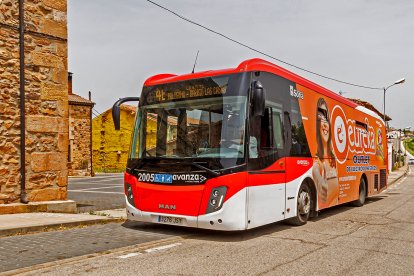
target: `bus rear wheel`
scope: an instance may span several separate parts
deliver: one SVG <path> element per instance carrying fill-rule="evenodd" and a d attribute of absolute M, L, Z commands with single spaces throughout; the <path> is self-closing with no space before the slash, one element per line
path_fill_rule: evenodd
<path fill-rule="evenodd" d="M 288 219 L 286 223 L 296 226 L 300 226 L 306 224 L 310 216 L 312 205 L 312 201 L 313 201 L 311 189 L 308 183 L 307 182 L 303 182 L 300 187 L 297 198 L 297 212 L 296 216 Z"/>
<path fill-rule="evenodd" d="M 353 206 L 360 207 L 364 205 L 366 198 L 366 186 L 365 179 L 362 177 L 361 177 L 359 189 L 359 198 L 355 201 L 352 202 Z"/>

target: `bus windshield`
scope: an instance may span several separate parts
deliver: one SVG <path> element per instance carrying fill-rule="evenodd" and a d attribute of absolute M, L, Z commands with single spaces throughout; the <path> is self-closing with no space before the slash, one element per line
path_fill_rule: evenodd
<path fill-rule="evenodd" d="M 193 160 L 210 159 L 218 160 L 221 168 L 239 165 L 245 156 L 245 140 L 247 97 L 247 88 L 244 92 L 240 92 L 240 83 L 242 78 L 239 74 L 227 76 L 213 77 L 160 85 L 145 88 L 141 96 L 141 103 L 137 114 L 134 132 L 131 145 L 130 159 L 189 159 Z M 227 162 L 219 162 L 225 158 Z"/>

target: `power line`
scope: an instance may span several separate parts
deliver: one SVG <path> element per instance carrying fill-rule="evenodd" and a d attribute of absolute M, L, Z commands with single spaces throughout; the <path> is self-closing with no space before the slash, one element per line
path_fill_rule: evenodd
<path fill-rule="evenodd" d="M 167 11 L 185 21 L 202 28 L 208 31 L 218 35 L 239 45 L 249 49 L 255 52 L 282 63 L 295 68 L 317 76 L 337 82 L 356 87 L 375 90 L 383 90 L 383 87 L 374 87 L 363 85 L 353 83 L 341 80 L 324 75 L 320 74 L 304 68 L 282 60 L 250 46 L 228 36 L 203 25 L 185 17 L 151 0 L 146 1 L 162 9 Z"/>
<path fill-rule="evenodd" d="M 92 110 L 92 114 L 96 117 L 100 116 L 102 114 L 100 113 L 94 108 Z"/>
<path fill-rule="evenodd" d="M 99 117 L 101 114 L 98 110 L 93 107 L 93 111 L 98 114 Z"/>

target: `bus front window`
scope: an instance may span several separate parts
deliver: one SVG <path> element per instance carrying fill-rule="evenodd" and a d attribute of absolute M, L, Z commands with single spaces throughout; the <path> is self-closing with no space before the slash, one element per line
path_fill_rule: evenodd
<path fill-rule="evenodd" d="M 145 119 L 145 124 L 141 125 L 145 141 L 142 157 L 161 157 L 198 158 L 203 157 L 226 158 L 242 158 L 244 154 L 244 146 L 245 124 L 246 97 L 242 96 L 232 96 L 230 97 L 182 101 L 165 104 L 160 104 L 143 107 L 141 111 Z"/>
<path fill-rule="evenodd" d="M 247 90 L 241 94 L 238 86 L 229 84 L 229 77 L 220 77 L 218 78 L 209 78 L 208 82 L 204 79 L 183 82 L 178 84 L 174 83 L 143 92 L 144 104 L 140 106 L 131 147 L 130 158 L 167 160 L 168 159 L 179 159 L 204 160 L 213 159 L 218 160 L 222 168 L 235 166 L 241 163 L 245 156 L 245 134 L 247 99 Z"/>

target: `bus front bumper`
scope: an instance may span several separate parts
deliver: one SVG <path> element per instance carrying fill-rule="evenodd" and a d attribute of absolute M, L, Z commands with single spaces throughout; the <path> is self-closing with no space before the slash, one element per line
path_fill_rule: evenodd
<path fill-rule="evenodd" d="M 186 216 L 178 214 L 167 214 L 163 213 L 147 212 L 140 210 L 133 206 L 126 199 L 126 207 L 128 220 L 153 223 L 174 225 L 186 227 L 191 227 L 215 230 L 232 231 L 243 230 L 247 229 L 246 214 L 246 190 L 244 189 L 237 193 L 224 203 L 220 210 L 212 213 L 195 216 Z M 171 222 L 161 222 L 166 220 Z"/>

